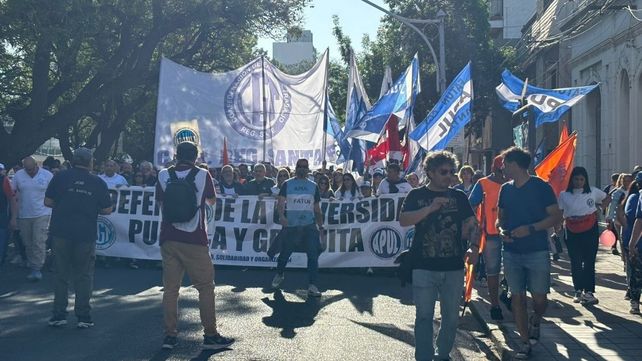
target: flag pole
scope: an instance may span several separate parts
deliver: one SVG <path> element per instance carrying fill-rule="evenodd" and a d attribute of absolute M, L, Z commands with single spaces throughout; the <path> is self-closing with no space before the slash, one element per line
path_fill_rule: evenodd
<path fill-rule="evenodd" d="M 263 126 L 263 155 L 262 159 L 264 163 L 266 160 L 266 152 L 267 134 L 266 136 L 267 130 L 267 101 L 266 86 L 265 75 L 264 58 L 264 54 L 261 57 L 261 75 L 262 81 L 262 104 Z"/>
<path fill-rule="evenodd" d="M 328 113 L 328 108 L 329 98 L 328 89 L 329 81 L 328 83 L 329 67 L 329 48 L 327 48 L 325 53 L 326 57 L 326 64 L 324 84 L 324 96 L 325 100 L 324 105 L 323 131 L 322 153 L 323 155 L 322 164 L 322 168 L 325 169 L 326 167 L 327 140 Z"/>

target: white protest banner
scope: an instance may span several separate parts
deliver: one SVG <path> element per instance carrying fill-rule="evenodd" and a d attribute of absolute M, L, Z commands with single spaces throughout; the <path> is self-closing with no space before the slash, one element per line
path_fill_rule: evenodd
<path fill-rule="evenodd" d="M 396 256 L 410 245 L 415 229 L 402 227 L 398 224 L 398 216 L 405 195 L 386 195 L 386 196 L 366 198 L 354 202 L 334 201 L 320 202 L 327 232 L 320 240 L 323 250 L 319 260 L 320 267 L 391 267 Z M 228 265 L 270 267 L 276 266 L 276 258 L 267 257 L 267 250 L 282 227 L 275 220 L 276 199 L 271 197 L 242 196 L 238 197 L 219 197 L 215 205 L 206 209 L 211 254 L 215 264 Z M 116 208 L 112 215 L 99 217 L 98 226 L 97 255 L 144 259 L 161 259 L 158 243 L 160 227 L 160 214 L 155 202 L 153 187 L 122 187 L 116 190 L 110 190 Z M 289 267 L 307 267 L 306 254 L 294 253 L 291 257 Z"/>
<path fill-rule="evenodd" d="M 173 159 L 176 143 L 187 140 L 195 142 L 201 150 L 200 159 L 211 167 L 223 166 L 223 145 L 226 141 L 230 163 L 236 164 L 268 161 L 277 166 L 294 166 L 298 158 L 309 159 L 311 167 L 319 167 L 324 159 L 331 163 L 336 162 L 335 139 L 329 136 L 324 156 L 323 147 L 328 58 L 325 52 L 316 64 L 307 72 L 297 75 L 284 74 L 265 58 L 258 58 L 238 69 L 222 73 L 203 73 L 183 66 L 165 58 L 161 60 L 155 134 L 154 164 L 161 167 Z M 263 158 L 265 144 L 265 160 Z"/>

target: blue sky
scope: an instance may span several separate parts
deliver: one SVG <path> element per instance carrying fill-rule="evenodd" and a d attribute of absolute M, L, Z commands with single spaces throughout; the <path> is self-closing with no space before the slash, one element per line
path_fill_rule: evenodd
<path fill-rule="evenodd" d="M 380 20 L 384 14 L 380 11 L 359 0 L 313 0 L 312 5 L 304 9 L 303 28 L 311 30 L 313 34 L 313 45 L 320 54 L 328 47 L 330 48 L 330 58 L 339 59 L 338 45 L 332 33 L 332 15 L 338 14 L 344 33 L 352 39 L 352 45 L 356 52 L 361 52 L 361 40 L 364 34 L 368 34 L 371 39 L 375 39 Z M 272 54 L 272 43 L 276 41 L 285 41 L 282 39 L 259 38 L 257 47 L 267 50 L 270 58 Z M 370 0 L 383 7 L 387 8 L 383 0 Z"/>

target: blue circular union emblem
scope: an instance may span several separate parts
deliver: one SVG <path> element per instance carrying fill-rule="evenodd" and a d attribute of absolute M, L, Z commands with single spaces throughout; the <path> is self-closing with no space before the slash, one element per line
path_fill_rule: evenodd
<path fill-rule="evenodd" d="M 109 248 L 115 243 L 116 239 L 116 231 L 115 227 L 112 222 L 108 219 L 102 216 L 98 216 L 97 223 L 97 233 L 96 250 L 104 250 Z"/>
<path fill-rule="evenodd" d="M 178 129 L 174 135 L 174 144 L 177 145 L 183 142 L 187 141 L 192 142 L 196 144 L 199 144 L 199 137 L 198 132 L 191 128 L 185 127 Z"/>
<path fill-rule="evenodd" d="M 402 238 L 398 231 L 395 229 L 387 227 L 382 227 L 375 231 L 370 238 L 370 247 L 375 256 L 382 259 L 389 259 L 394 257 L 402 251 Z"/>
<path fill-rule="evenodd" d="M 261 72 L 261 61 L 256 61 L 244 69 L 234 80 L 225 93 L 224 107 L 227 119 L 232 127 L 243 136 L 258 140 L 263 140 L 263 89 L 265 89 L 266 100 L 265 104 L 268 121 L 266 127 L 267 131 L 266 138 L 271 138 L 279 133 L 284 127 L 292 110 L 291 95 L 283 83 L 277 79 L 271 71 Z M 265 77 L 265 85 L 262 77 L 263 73 Z"/>

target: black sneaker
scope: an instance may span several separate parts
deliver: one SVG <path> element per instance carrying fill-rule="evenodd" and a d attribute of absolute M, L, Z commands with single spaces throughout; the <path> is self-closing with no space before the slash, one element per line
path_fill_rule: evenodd
<path fill-rule="evenodd" d="M 219 334 L 212 336 L 204 336 L 203 349 L 217 349 L 226 348 L 236 341 L 232 338 L 225 337 Z"/>
<path fill-rule="evenodd" d="M 66 325 L 68 323 L 67 322 L 66 318 L 54 316 L 55 317 L 50 318 L 48 322 L 48 325 L 52 327 L 61 327 Z"/>
<path fill-rule="evenodd" d="M 501 308 L 498 306 L 494 306 L 496 307 L 491 307 L 490 313 L 491 319 L 497 321 L 501 321 L 504 319 L 503 316 Z"/>
<path fill-rule="evenodd" d="M 177 344 L 177 337 L 173 336 L 166 336 L 163 341 L 162 345 L 162 349 L 169 350 L 173 349 Z"/>
<path fill-rule="evenodd" d="M 527 359 L 530 357 L 531 353 L 531 347 L 530 343 L 526 342 L 527 343 L 522 343 L 518 350 L 516 352 L 514 356 L 515 359 L 521 359 L 519 360 Z"/>
<path fill-rule="evenodd" d="M 512 302 L 511 298 L 509 294 L 506 290 L 503 290 L 500 294 L 499 298 L 500 300 L 511 313 L 512 311 Z"/>
<path fill-rule="evenodd" d="M 77 328 L 82 329 L 87 329 L 92 327 L 95 325 L 93 321 L 90 319 L 86 319 L 82 320 L 78 320 L 77 324 Z"/>

